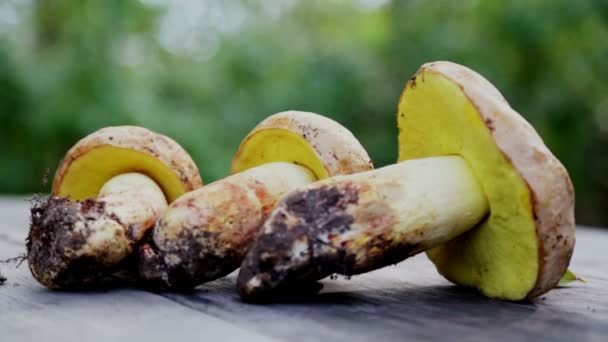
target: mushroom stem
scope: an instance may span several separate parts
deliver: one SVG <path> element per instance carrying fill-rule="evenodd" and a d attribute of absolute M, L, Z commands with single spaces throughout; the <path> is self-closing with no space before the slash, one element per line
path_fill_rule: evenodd
<path fill-rule="evenodd" d="M 335 273 L 350 275 L 364 272 L 398 262 L 410 256 L 434 247 L 455 237 L 473 227 L 489 213 L 488 202 L 478 182 L 465 160 L 457 156 L 444 156 L 408 161 L 374 170 L 351 175 L 334 177 L 293 192 L 283 198 L 264 225 L 242 265 L 238 280 L 240 293 L 244 299 L 253 299 L 261 297 L 270 289 L 303 280 L 317 280 Z"/>
<path fill-rule="evenodd" d="M 148 229 L 152 228 L 157 218 L 168 206 L 167 200 L 159 186 L 152 178 L 140 173 L 127 173 L 113 177 L 103 185 L 98 195 L 97 200 L 105 203 L 106 211 L 111 215 L 115 215 L 125 228 L 129 239 L 132 243 L 141 240 Z"/>
<path fill-rule="evenodd" d="M 177 199 L 159 219 L 153 233 L 153 244 L 143 246 L 140 250 L 140 273 L 151 287 L 159 289 L 187 289 L 230 273 L 237 268 L 245 255 L 251 242 L 271 210 L 284 194 L 298 187 L 306 185 L 317 180 L 312 172 L 305 167 L 285 162 L 274 162 L 249 169 L 188 193 Z"/>
<path fill-rule="evenodd" d="M 364 173 L 352 175 L 353 184 L 366 191 L 366 186 L 370 186 L 372 198 L 368 201 L 362 201 L 360 205 L 352 210 L 364 210 L 360 213 L 367 213 L 371 207 L 373 214 L 376 208 L 390 208 L 390 212 L 394 214 L 395 222 L 385 228 L 392 230 L 396 237 L 418 247 L 412 250 L 411 255 L 427 250 L 452 239 L 475 226 L 489 213 L 489 205 L 481 187 L 465 160 L 458 156 L 445 156 L 406 161 Z M 346 181 L 351 179 L 347 176 L 343 176 Z M 369 228 L 374 228 L 372 221 Z M 367 216 L 362 216 L 364 222 Z M 367 197 L 360 196 L 361 200 Z"/>
<path fill-rule="evenodd" d="M 80 201 L 71 201 L 65 198 L 52 197 L 44 203 L 32 208 L 32 224 L 28 241 L 28 253 L 29 265 L 34 277 L 47 287 L 54 288 L 69 288 L 88 283 L 111 270 L 133 251 L 134 246 L 143 236 L 146 230 L 153 226 L 156 218 L 168 205 L 161 188 L 151 178 L 139 173 L 126 173 L 114 177 L 104 184 L 97 198 Z"/>

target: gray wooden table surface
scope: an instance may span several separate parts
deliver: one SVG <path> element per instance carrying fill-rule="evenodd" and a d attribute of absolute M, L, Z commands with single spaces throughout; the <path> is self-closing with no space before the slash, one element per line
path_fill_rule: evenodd
<path fill-rule="evenodd" d="M 253 305 L 240 302 L 235 291 L 235 275 L 207 284 L 191 294 L 155 294 L 132 288 L 120 288 L 90 292 L 56 292 L 47 290 L 34 281 L 25 265 L 0 265 L 1 272 L 9 279 L 0 288 L 0 341 L 158 341 L 171 342 L 184 340 L 211 341 L 380 341 L 390 340 L 485 341 L 608 341 L 608 230 L 579 227 L 577 234 L 577 243 L 571 268 L 588 282 L 556 289 L 532 302 L 512 303 L 486 299 L 472 291 L 454 286 L 439 276 L 423 254 L 400 264 L 350 279 L 325 280 L 322 292 L 318 295 L 270 305 Z M 28 221 L 28 202 L 22 199 L 0 198 L 0 260 L 23 253 Z"/>

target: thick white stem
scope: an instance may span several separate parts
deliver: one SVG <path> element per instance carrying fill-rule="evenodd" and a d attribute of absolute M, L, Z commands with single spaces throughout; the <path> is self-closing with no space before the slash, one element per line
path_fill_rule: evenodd
<path fill-rule="evenodd" d="M 351 275 L 366 272 L 399 262 L 410 256 L 429 249 L 454 238 L 479 223 L 489 213 L 488 202 L 474 175 L 462 157 L 448 156 L 407 161 L 372 171 L 331 178 L 290 193 L 281 201 L 265 223 L 242 264 L 238 279 L 238 285 L 241 296 L 250 299 L 263 297 L 273 289 L 286 284 L 320 279 L 333 273 Z"/>
<path fill-rule="evenodd" d="M 145 232 L 153 227 L 157 217 L 167 206 L 167 202 L 162 191 L 156 183 L 147 176 L 139 173 L 126 173 L 114 177 L 105 183 L 95 201 L 103 206 L 101 211 L 92 210 L 98 206 L 84 201 L 80 205 L 92 208 L 83 211 L 85 216 L 75 224 L 75 231 L 87 236 L 87 242 L 74 251 L 74 255 L 87 256 L 95 256 L 103 263 L 110 265 L 118 263 L 131 253 L 134 245 L 144 236 Z"/>
<path fill-rule="evenodd" d="M 270 212 L 283 195 L 294 189 L 314 182 L 316 178 L 307 168 L 290 163 L 278 162 L 259 166 L 225 178 L 184 195 L 176 200 L 159 219 L 153 234 L 156 251 L 145 245 L 140 253 L 140 272 L 143 278 L 161 283 L 163 288 L 191 288 L 203 282 L 212 280 L 225 275 L 238 268 L 252 241 Z M 173 278 L 173 274 L 179 274 L 180 278 Z"/>
<path fill-rule="evenodd" d="M 283 162 L 276 162 L 266 164 L 253 168 L 247 170 L 238 174 L 228 177 L 227 180 L 233 179 L 245 182 L 252 181 L 257 183 L 263 185 L 269 196 L 273 197 L 274 201 L 278 200 L 282 195 L 298 187 L 306 185 L 316 181 L 316 177 L 309 169 L 302 166 L 291 163 Z"/>
<path fill-rule="evenodd" d="M 409 243 L 419 245 L 418 251 L 428 249 L 450 240 L 473 227 L 488 214 L 489 210 L 488 202 L 479 183 L 464 159 L 457 156 L 444 156 L 407 161 L 354 176 L 354 178 L 367 179 L 377 186 L 377 190 L 382 197 L 394 210 L 397 216 L 396 223 L 392 228 L 395 234 L 407 237 Z M 414 230 L 419 234 L 410 234 Z"/>
<path fill-rule="evenodd" d="M 28 248 L 28 262 L 33 275 L 41 283 L 51 288 L 66 288 L 73 287 L 93 281 L 101 275 L 109 273 L 132 252 L 135 245 L 143 236 L 146 230 L 152 227 L 159 213 L 168 206 L 163 193 L 156 183 L 144 174 L 130 173 L 116 176 L 105 183 L 96 198 L 76 201 L 61 197 L 53 197 L 32 209 L 32 223 L 30 228 Z"/>
<path fill-rule="evenodd" d="M 131 241 L 139 241 L 148 229 L 152 227 L 157 217 L 168 206 L 167 201 L 161 189 L 156 182 L 144 174 L 138 173 L 126 173 L 114 177 L 104 184 L 99 193 L 97 199 L 105 203 L 105 207 L 107 212 L 116 216 L 121 224 L 128 230 L 128 236 Z"/>
<path fill-rule="evenodd" d="M 292 163 L 276 162 L 252 168 L 225 178 L 184 195 L 174 202 L 161 218 L 155 230 L 155 241 L 160 246 L 170 245 L 182 236 L 184 231 L 192 231 L 195 235 L 203 231 L 216 233 L 220 235 L 218 239 L 231 246 L 246 247 L 270 211 L 284 194 L 298 187 L 312 183 L 316 180 L 312 172 L 306 168 Z"/>

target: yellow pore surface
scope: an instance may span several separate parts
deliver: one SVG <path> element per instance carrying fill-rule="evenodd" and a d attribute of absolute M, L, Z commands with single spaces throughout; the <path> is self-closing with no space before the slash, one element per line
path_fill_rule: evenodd
<path fill-rule="evenodd" d="M 285 129 L 274 128 L 258 130 L 251 135 L 242 143 L 232 164 L 232 173 L 238 173 L 254 167 L 273 162 L 290 162 L 307 168 L 314 174 L 317 179 L 322 179 L 330 177 L 322 161 L 308 141 L 298 134 Z"/>
<path fill-rule="evenodd" d="M 479 225 L 455 239 L 427 252 L 441 274 L 454 283 L 477 288 L 490 297 L 512 300 L 523 300 L 535 285 L 538 268 L 537 240 L 529 190 L 526 183 L 499 150 L 476 109 L 459 87 L 448 78 L 432 72 L 425 72 L 417 77 L 415 85 L 409 84 L 399 103 L 398 115 L 399 137 L 399 161 L 445 155 L 460 155 L 468 162 L 479 181 L 488 199 L 490 207 L 489 217 Z"/>
<path fill-rule="evenodd" d="M 89 198 L 95 198 L 103 185 L 114 176 L 130 172 L 138 172 L 146 175 L 156 181 L 163 191 L 169 203 L 187 191 L 186 190 L 178 175 L 158 159 L 148 154 L 130 149 L 111 146 L 102 146 L 90 150 L 73 161 L 68 168 L 55 194 L 56 196 L 69 197 L 73 200 L 81 200 Z"/>

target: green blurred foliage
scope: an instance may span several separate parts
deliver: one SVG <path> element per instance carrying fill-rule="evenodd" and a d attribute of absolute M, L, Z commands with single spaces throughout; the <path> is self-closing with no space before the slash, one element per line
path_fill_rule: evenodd
<path fill-rule="evenodd" d="M 313 111 L 332 117 L 351 129 L 369 151 L 377 166 L 393 163 L 397 156 L 395 118 L 397 101 L 404 84 L 423 62 L 448 59 L 468 66 L 486 76 L 533 125 L 570 172 L 577 192 L 577 222 L 608 226 L 608 153 L 608 0 L 445 1 L 323 0 L 222 1 L 118 0 L 3 0 L 0 4 L 0 193 L 29 193 L 41 190 L 41 179 L 46 168 L 53 170 L 67 149 L 80 138 L 105 125 L 138 124 L 173 137 L 192 153 L 206 182 L 225 176 L 241 138 L 267 115 L 289 109 Z"/>

